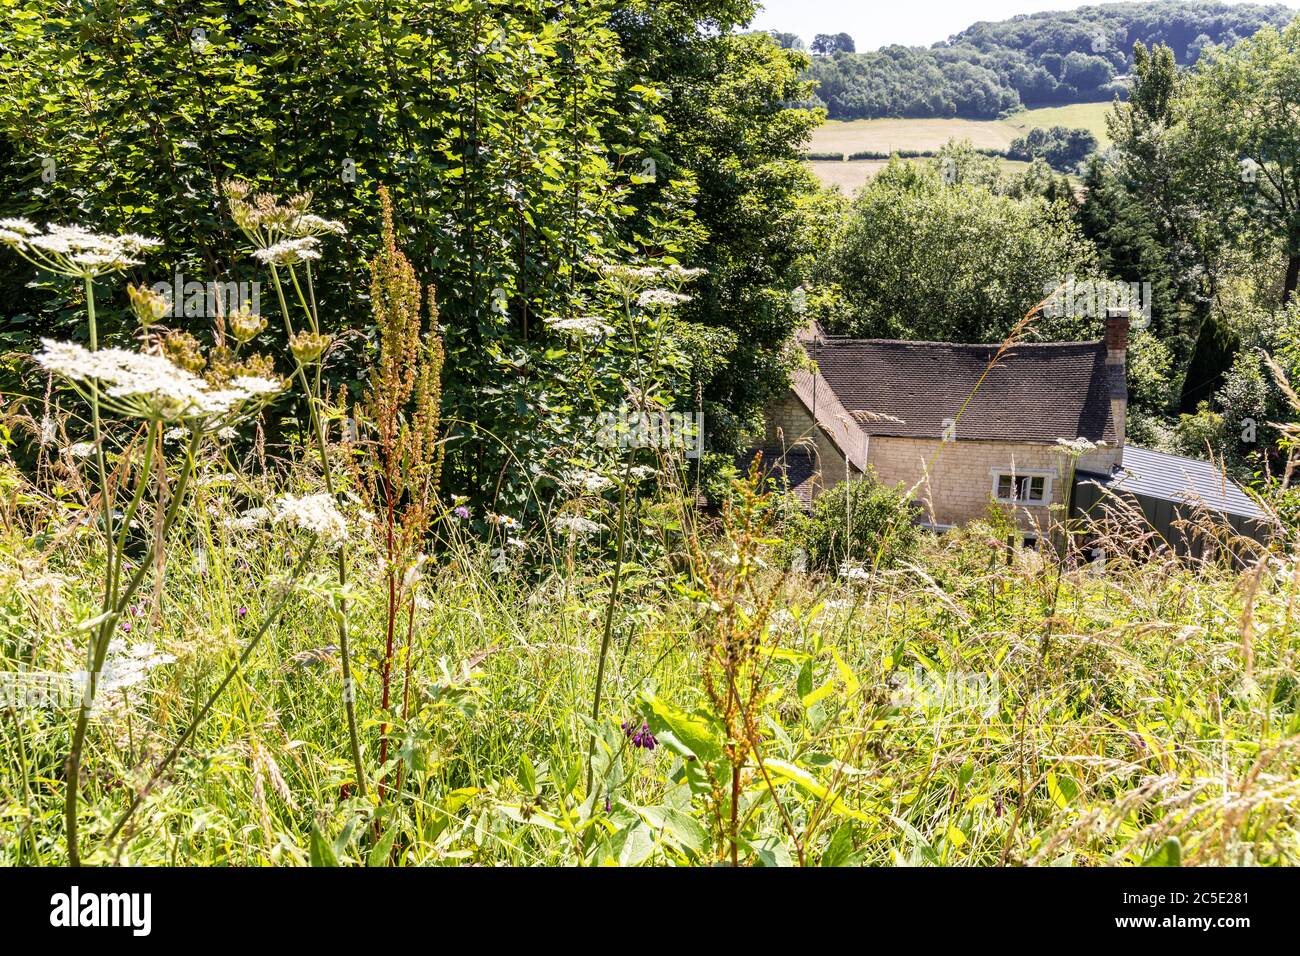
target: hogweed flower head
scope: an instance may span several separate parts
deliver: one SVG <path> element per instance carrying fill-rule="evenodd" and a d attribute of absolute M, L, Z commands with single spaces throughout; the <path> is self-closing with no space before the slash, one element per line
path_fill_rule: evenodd
<path fill-rule="evenodd" d="M 241 344 L 246 344 L 267 328 L 267 320 L 260 314 L 252 312 L 250 306 L 246 304 L 237 310 L 233 311 L 226 321 L 233 337 Z"/>
<path fill-rule="evenodd" d="M 556 528 L 578 535 L 587 535 L 596 534 L 604 530 L 604 526 L 599 523 L 579 515 L 565 514 L 559 516 L 555 522 Z"/>
<path fill-rule="evenodd" d="M 589 337 L 596 338 L 613 333 L 613 328 L 595 316 L 571 317 L 570 318 L 550 317 L 543 319 L 544 323 L 548 328 L 577 337 Z"/>
<path fill-rule="evenodd" d="M 319 239 L 313 236 L 285 239 L 266 247 L 254 250 L 253 256 L 265 264 L 276 266 L 292 266 L 306 261 L 319 259 L 321 255 L 318 249 Z"/>
<path fill-rule="evenodd" d="M 42 339 L 43 348 L 33 358 L 47 372 L 63 377 L 84 393 L 95 392 L 107 408 L 121 415 L 170 423 L 185 422 L 194 427 L 214 430 L 228 425 L 232 419 L 262 404 L 282 388 L 279 382 L 252 376 L 241 376 L 232 380 L 228 387 L 216 389 L 194 374 L 177 366 L 164 357 L 111 348 L 92 352 L 75 343 Z"/>
<path fill-rule="evenodd" d="M 289 343 L 290 351 L 301 364 L 308 365 L 320 360 L 332 340 L 332 335 L 302 331 L 291 336 Z"/>
<path fill-rule="evenodd" d="M 314 237 L 327 234 L 341 236 L 346 235 L 348 229 L 340 222 L 331 220 L 309 213 L 304 213 L 291 223 L 286 231 L 296 237 Z"/>
<path fill-rule="evenodd" d="M 642 308 L 656 307 L 668 309 L 691 301 L 691 296 L 677 293 L 662 289 L 651 289 L 641 293 L 638 299 L 638 305 Z"/>
<path fill-rule="evenodd" d="M 0 223 L 0 242 L 13 248 L 34 265 L 67 277 L 88 279 L 144 264 L 136 256 L 161 245 L 160 241 L 134 234 L 112 235 L 96 233 L 79 226 L 48 225 L 43 232 L 26 219 L 2 219 Z"/>
<path fill-rule="evenodd" d="M 171 307 L 167 297 L 157 291 L 141 285 L 128 284 L 127 290 L 132 310 L 141 326 L 146 329 L 160 321 L 169 311 Z"/>
<path fill-rule="evenodd" d="M 287 522 L 301 529 L 318 535 L 329 544 L 340 544 L 348 538 L 347 525 L 332 496 L 325 492 L 301 497 L 286 495 L 277 500 L 274 520 L 277 524 Z"/>

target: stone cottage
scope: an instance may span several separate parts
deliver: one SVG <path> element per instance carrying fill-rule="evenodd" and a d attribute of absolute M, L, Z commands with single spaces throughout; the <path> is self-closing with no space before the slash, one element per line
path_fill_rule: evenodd
<path fill-rule="evenodd" d="M 805 504 L 839 481 L 855 479 L 870 470 L 882 483 L 913 490 L 925 524 L 940 531 L 988 515 L 991 506 L 1003 511 L 1031 538 L 1047 528 L 1053 507 L 1071 499 L 1069 482 L 1122 475 L 1125 465 L 1127 313 L 1117 309 L 1107 318 L 1102 341 L 1002 345 L 860 339 L 827 336 L 813 324 L 797 338 L 811 362 L 793 373 L 791 390 L 768 408 L 766 433 L 760 449 L 772 469 Z M 1197 491 L 1185 488 L 1190 460 L 1137 448 L 1145 472 L 1164 472 L 1170 496 L 1181 499 Z M 1233 503 L 1241 517 L 1258 518 L 1258 510 L 1238 488 Z M 1060 443 L 1084 440 L 1092 448 L 1074 460 Z"/>

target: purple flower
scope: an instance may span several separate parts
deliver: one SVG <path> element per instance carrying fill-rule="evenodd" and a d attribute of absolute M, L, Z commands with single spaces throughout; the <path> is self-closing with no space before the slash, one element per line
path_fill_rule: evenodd
<path fill-rule="evenodd" d="M 123 633 L 128 633 L 132 630 L 132 626 L 130 622 L 124 621 L 120 624 L 119 628 Z"/>
<path fill-rule="evenodd" d="M 607 813 L 611 812 L 611 803 L 609 797 L 607 796 L 604 802 L 604 811 Z"/>
<path fill-rule="evenodd" d="M 242 619 L 247 615 L 248 611 L 246 607 L 242 606 L 237 609 L 237 616 Z"/>
<path fill-rule="evenodd" d="M 624 721 L 621 726 L 626 736 L 630 738 L 633 746 L 653 751 L 658 744 L 657 739 L 650 730 L 647 723 L 641 723 L 639 730 L 635 723 L 630 721 Z"/>
<path fill-rule="evenodd" d="M 453 514 L 459 519 L 466 520 L 470 518 L 470 512 L 468 508 L 462 505 L 463 506 L 458 506 L 453 510 Z"/>

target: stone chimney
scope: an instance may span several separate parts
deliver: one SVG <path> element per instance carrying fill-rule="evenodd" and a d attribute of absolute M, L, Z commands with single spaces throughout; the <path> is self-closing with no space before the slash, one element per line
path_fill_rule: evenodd
<path fill-rule="evenodd" d="M 1106 364 L 1109 377 L 1109 393 L 1112 413 L 1119 449 L 1124 448 L 1127 403 L 1126 355 L 1131 312 L 1126 308 L 1112 308 L 1107 310 L 1105 325 Z"/>

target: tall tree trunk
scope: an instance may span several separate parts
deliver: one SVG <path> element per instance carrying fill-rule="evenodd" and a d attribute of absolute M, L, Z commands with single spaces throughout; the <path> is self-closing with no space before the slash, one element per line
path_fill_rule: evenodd
<path fill-rule="evenodd" d="M 1298 283 L 1300 285 L 1300 253 L 1293 253 L 1289 256 L 1284 287 L 1283 304 L 1288 304 L 1296 296 Z"/>

